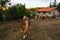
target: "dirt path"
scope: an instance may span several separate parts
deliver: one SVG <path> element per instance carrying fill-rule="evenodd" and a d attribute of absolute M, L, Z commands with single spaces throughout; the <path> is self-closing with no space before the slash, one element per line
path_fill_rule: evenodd
<path fill-rule="evenodd" d="M 31 29 L 30 32 L 31 30 L 30 37 L 31 35 L 30 39 L 31 38 L 30 40 L 60 40 L 60 20 L 42 20 L 44 21 L 37 20 L 39 21 L 35 21 L 31 23 Z"/>
<path fill-rule="evenodd" d="M 28 38 L 25 40 L 60 40 L 60 20 L 37 20 L 39 21 L 34 20 L 36 21 L 31 22 L 30 27 Z M 8 32 L 9 31 L 7 36 L 5 36 L 7 37 L 1 40 L 21 40 L 21 32 L 20 31 L 21 27 L 21 23 L 19 22 L 15 22 L 11 23 L 5 24 L 0 25 L 2 27 L 0 28 L 7 27 Z"/>

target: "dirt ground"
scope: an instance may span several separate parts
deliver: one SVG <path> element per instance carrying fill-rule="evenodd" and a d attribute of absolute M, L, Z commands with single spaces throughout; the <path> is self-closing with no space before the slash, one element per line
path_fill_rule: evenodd
<path fill-rule="evenodd" d="M 52 19 L 48 20 L 35 20 L 31 22 L 30 21 L 30 25 L 27 39 L 25 40 L 60 40 L 60 20 L 55 19 Z M 21 38 L 22 34 L 20 31 L 22 30 L 20 30 L 21 28 L 21 22 L 19 21 L 13 21 L 15 22 L 11 21 L 13 22 L 9 22 L 2 24 L 0 24 L 0 40 L 23 40 L 21 39 L 22 37 Z M 2 30 L 4 31 L 1 31 Z"/>

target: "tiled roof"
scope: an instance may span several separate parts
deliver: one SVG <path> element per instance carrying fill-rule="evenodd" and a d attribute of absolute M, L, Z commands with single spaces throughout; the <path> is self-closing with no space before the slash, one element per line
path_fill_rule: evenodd
<path fill-rule="evenodd" d="M 36 10 L 38 12 L 46 12 L 51 11 L 57 8 L 54 7 L 52 8 L 44 8 Z"/>

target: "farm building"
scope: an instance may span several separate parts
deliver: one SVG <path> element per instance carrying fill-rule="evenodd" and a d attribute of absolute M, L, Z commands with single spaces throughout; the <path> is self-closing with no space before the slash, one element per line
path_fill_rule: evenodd
<path fill-rule="evenodd" d="M 55 17 L 55 18 L 59 16 L 60 15 L 59 12 L 58 12 L 56 7 L 52 7 L 54 8 L 44 8 L 36 10 L 36 19 L 38 16 L 38 19 L 43 18 L 50 18 Z"/>

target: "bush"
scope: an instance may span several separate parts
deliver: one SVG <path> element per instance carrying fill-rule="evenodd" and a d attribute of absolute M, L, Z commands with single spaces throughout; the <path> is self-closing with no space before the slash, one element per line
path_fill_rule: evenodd
<path fill-rule="evenodd" d="M 2 9 L 0 9 L 0 21 L 4 20 L 3 19 L 2 14 Z"/>
<path fill-rule="evenodd" d="M 8 21 L 15 20 L 22 18 L 24 17 L 22 16 L 26 16 L 25 15 L 29 17 L 30 17 L 30 11 L 28 11 L 25 7 L 25 5 L 19 4 L 15 5 L 14 4 L 11 8 L 10 6 L 8 10 L 3 10 L 1 11 L 0 9 L 0 19 L 4 21 Z"/>

